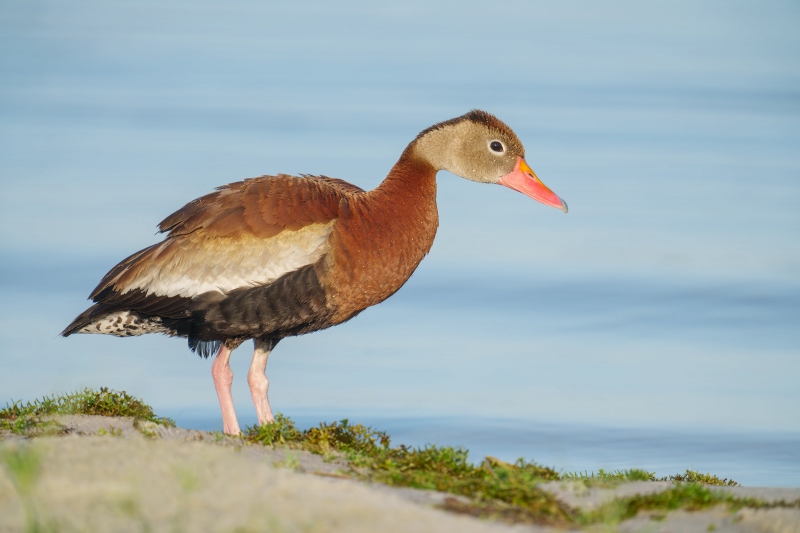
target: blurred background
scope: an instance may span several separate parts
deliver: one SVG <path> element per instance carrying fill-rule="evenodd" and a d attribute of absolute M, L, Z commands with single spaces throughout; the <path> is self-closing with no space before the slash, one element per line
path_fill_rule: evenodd
<path fill-rule="evenodd" d="M 514 128 L 536 173 L 571 206 L 568 216 L 512 191 L 439 174 L 440 229 L 431 254 L 397 296 L 334 329 L 283 341 L 269 360 L 272 407 L 307 426 L 344 417 L 390 431 L 395 443 L 465 445 L 476 462 L 488 453 L 510 461 L 520 456 L 567 471 L 639 467 L 664 476 L 692 468 L 751 485 L 800 486 L 800 7 L 796 1 L 543 1 L 366 3 L 362 2 L 70 1 L 7 1 L 0 3 L 0 250 L 0 403 L 101 385 L 138 395 L 186 428 L 222 429 L 209 363 L 189 353 L 185 340 L 151 336 L 128 339 L 83 335 L 62 339 L 57 334 L 89 304 L 84 299 L 108 270 L 127 255 L 158 241 L 155 224 L 182 205 L 219 185 L 266 173 L 324 173 L 370 189 L 378 184 L 419 130 L 477 107 L 490 111 Z M 252 345 L 248 342 L 234 354 L 234 395 L 241 423 L 256 423 L 245 379 Z"/>

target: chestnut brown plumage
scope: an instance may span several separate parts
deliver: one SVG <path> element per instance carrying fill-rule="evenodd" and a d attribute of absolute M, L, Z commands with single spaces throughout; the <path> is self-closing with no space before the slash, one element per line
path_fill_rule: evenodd
<path fill-rule="evenodd" d="M 96 303 L 76 318 L 61 334 L 96 333 L 124 336 L 158 333 L 188 338 L 190 348 L 205 358 L 216 353 L 212 371 L 222 410 L 224 430 L 228 433 L 240 432 L 229 390 L 233 376 L 228 363 L 231 351 L 245 340 L 255 339 L 255 352 L 248 379 L 260 424 L 274 419 L 268 404 L 265 371 L 268 354 L 281 339 L 334 326 L 389 297 L 406 282 L 433 244 L 438 222 L 435 173 L 443 169 L 473 181 L 505 185 L 566 212 L 566 204 L 542 184 L 524 160 L 524 148 L 512 130 L 492 115 L 476 110 L 425 129 L 410 143 L 380 186 L 369 192 L 343 181 L 322 176 L 264 176 L 226 185 L 190 203 L 166 218 L 158 227 L 167 234 L 165 240 L 132 255 L 112 268 L 89 297 Z"/>

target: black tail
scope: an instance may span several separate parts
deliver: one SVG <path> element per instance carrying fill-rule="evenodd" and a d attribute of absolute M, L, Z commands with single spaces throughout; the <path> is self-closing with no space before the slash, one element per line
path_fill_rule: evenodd
<path fill-rule="evenodd" d="M 70 325 L 60 333 L 60 335 L 66 337 L 77 332 L 92 323 L 113 311 L 111 307 L 106 304 L 98 303 L 89 308 L 74 319 Z"/>

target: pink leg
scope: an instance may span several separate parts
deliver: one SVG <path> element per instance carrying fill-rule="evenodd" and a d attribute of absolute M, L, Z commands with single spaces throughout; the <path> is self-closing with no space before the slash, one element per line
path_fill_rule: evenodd
<path fill-rule="evenodd" d="M 235 411 L 231 393 L 231 387 L 233 380 L 233 372 L 230 367 L 229 362 L 232 351 L 223 344 L 220 349 L 212 365 L 212 375 L 219 400 L 222 413 L 224 434 L 237 435 L 241 434 Z"/>
<path fill-rule="evenodd" d="M 259 424 L 262 425 L 273 422 L 274 418 L 268 400 L 268 387 L 269 383 L 265 373 L 268 357 L 276 342 L 268 341 L 260 341 L 256 339 L 253 359 L 248 374 L 248 382 L 257 413 Z"/>

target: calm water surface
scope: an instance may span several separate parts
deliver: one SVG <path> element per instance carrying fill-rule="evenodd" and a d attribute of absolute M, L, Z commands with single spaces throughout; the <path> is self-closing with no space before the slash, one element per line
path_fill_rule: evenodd
<path fill-rule="evenodd" d="M 543 180 L 571 205 L 568 216 L 503 188 L 474 184 L 442 172 L 439 179 L 440 230 L 431 254 L 399 294 L 338 328 L 282 342 L 269 362 L 271 403 L 304 426 L 344 417 L 390 431 L 396 443 L 463 445 L 475 461 L 488 454 L 511 460 L 521 456 L 568 471 L 640 467 L 665 475 L 692 468 L 734 478 L 745 484 L 800 486 L 800 124 L 800 8 L 796 2 L 606 2 L 502 2 L 498 4 L 422 2 L 395 7 L 303 2 L 280 6 L 142 2 L 128 6 L 90 1 L 3 3 L 0 8 L 0 174 L 2 181 L 0 289 L 0 402 L 91 386 L 128 390 L 189 427 L 220 429 L 209 364 L 188 353 L 183 339 L 56 336 L 86 305 L 85 298 L 104 273 L 123 257 L 156 241 L 155 224 L 181 205 L 225 183 L 266 173 L 325 173 L 370 188 L 378 184 L 409 141 L 424 127 L 480 106 L 512 125 L 527 147 L 527 159 Z M 249 344 L 234 355 L 234 397 L 244 423 L 254 421 L 245 381 Z"/>

